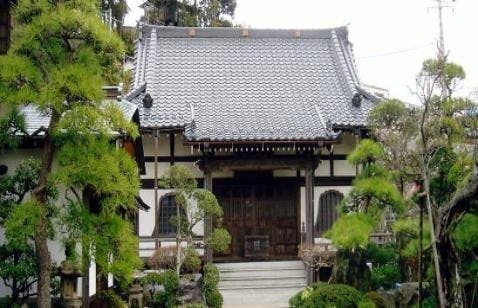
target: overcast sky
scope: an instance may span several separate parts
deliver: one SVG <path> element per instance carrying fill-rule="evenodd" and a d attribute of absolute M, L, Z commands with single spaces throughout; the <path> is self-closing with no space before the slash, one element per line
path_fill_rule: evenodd
<path fill-rule="evenodd" d="M 280 28 L 293 29 L 334 27 L 348 25 L 349 31 L 349 39 L 353 44 L 356 61 L 362 82 L 388 89 L 391 97 L 396 97 L 408 102 L 417 102 L 415 96 L 411 94 L 415 84 L 414 77 L 419 70 L 423 60 L 436 55 L 436 42 L 438 35 L 438 12 L 434 7 L 438 4 L 434 0 L 272 0 L 238 0 L 234 21 L 244 26 L 254 28 Z M 459 94 L 466 96 L 478 87 L 478 0 L 459 0 L 445 4 L 453 7 L 444 9 L 445 48 L 449 53 L 449 59 L 463 66 L 468 76 Z M 127 0 L 131 11 L 124 23 L 134 26 L 143 12 L 136 6 L 145 1 L 140 0 Z"/>

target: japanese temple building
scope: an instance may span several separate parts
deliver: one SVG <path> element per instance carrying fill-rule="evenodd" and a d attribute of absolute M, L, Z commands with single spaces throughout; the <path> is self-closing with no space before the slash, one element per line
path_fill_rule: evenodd
<path fill-rule="evenodd" d="M 140 196 L 151 209 L 139 213 L 140 256 L 148 258 L 157 248 L 173 244 L 176 236 L 168 218 L 175 213 L 174 198 L 170 190 L 159 189 L 157 181 L 170 165 L 179 164 L 189 167 L 201 186 L 215 193 L 224 211 L 224 225 L 232 235 L 232 245 L 226 253 L 214 255 L 208 252 L 205 257 L 219 261 L 276 260 L 297 258 L 298 247 L 301 243 L 314 244 L 337 218 L 336 206 L 348 191 L 356 174 L 356 168 L 345 160 L 365 132 L 367 116 L 377 99 L 362 88 L 355 65 L 346 27 L 317 30 L 276 30 L 229 28 L 189 28 L 142 25 L 136 47 L 133 91 L 124 98 L 138 107 L 144 158 L 140 165 L 142 185 Z M 208 221 L 195 232 L 200 239 L 211 231 L 211 222 Z"/>

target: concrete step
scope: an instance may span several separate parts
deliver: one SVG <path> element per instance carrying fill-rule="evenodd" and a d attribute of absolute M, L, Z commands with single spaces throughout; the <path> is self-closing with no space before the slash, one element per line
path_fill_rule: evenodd
<path fill-rule="evenodd" d="M 265 277 L 289 277 L 304 276 L 305 269 L 272 269 L 274 270 L 266 269 L 259 269 L 257 270 L 245 269 L 243 270 L 230 270 L 224 271 L 220 270 L 220 275 L 221 279 L 236 278 L 244 278 Z"/>
<path fill-rule="evenodd" d="M 267 289 L 252 288 L 246 289 L 222 290 L 220 291 L 224 299 L 223 308 L 278 308 L 289 307 L 288 300 L 294 295 L 305 288 L 303 287 L 285 287 L 281 288 Z"/>
<path fill-rule="evenodd" d="M 304 264 L 300 261 L 277 261 L 275 262 L 255 262 L 233 263 L 221 263 L 215 265 L 218 267 L 220 276 L 219 289 L 224 299 L 224 308 L 248 307 L 267 308 L 288 307 L 288 299 L 306 287 L 306 277 Z"/>
<path fill-rule="evenodd" d="M 288 269 L 304 269 L 304 265 L 302 261 L 275 261 L 271 262 L 248 262 L 226 263 L 219 263 L 215 264 L 220 271 L 243 270 L 256 270 L 261 269 L 265 270 Z"/>
<path fill-rule="evenodd" d="M 286 272 L 287 276 L 283 275 L 280 275 L 280 273 L 269 273 L 275 275 L 271 276 L 259 276 L 261 275 L 255 276 L 227 276 L 221 275 L 221 281 L 242 281 L 246 280 L 251 281 L 259 280 L 257 281 L 264 280 L 274 280 L 295 279 L 300 279 L 305 278 L 303 273 L 298 273 L 295 275 L 290 275 L 292 274 Z"/>
<path fill-rule="evenodd" d="M 294 287 L 305 286 L 306 282 L 304 277 L 292 278 L 287 277 L 282 279 L 274 277 L 275 278 L 263 279 L 253 279 L 231 280 L 221 280 L 219 284 L 219 289 L 242 288 L 266 288 L 289 287 Z"/>

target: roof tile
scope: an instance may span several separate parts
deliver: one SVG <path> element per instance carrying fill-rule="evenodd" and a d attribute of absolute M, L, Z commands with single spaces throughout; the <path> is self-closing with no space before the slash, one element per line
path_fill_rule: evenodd
<path fill-rule="evenodd" d="M 184 127 L 186 138 L 191 141 L 214 140 L 222 141 L 235 140 L 317 140 L 335 138 L 325 123 L 331 123 L 336 126 L 365 126 L 368 113 L 373 106 L 372 98 L 359 91 L 359 82 L 345 28 L 318 30 L 300 30 L 300 39 L 293 30 L 261 30 L 249 29 L 247 38 L 243 37 L 242 30 L 234 28 L 195 29 L 197 35 L 190 37 L 188 28 L 148 26 L 142 26 L 142 40 L 138 41 L 135 71 L 135 88 L 146 83 L 146 87 L 128 98 L 139 107 L 141 126 L 159 128 Z M 141 101 L 147 92 L 155 99 L 151 110 L 144 110 Z M 365 96 L 360 107 L 352 106 L 351 99 L 356 92 Z"/>

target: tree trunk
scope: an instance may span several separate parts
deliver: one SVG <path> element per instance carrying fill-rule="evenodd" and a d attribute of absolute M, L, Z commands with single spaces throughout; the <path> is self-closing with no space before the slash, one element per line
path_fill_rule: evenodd
<path fill-rule="evenodd" d="M 39 180 L 37 186 L 33 191 L 33 197 L 37 202 L 40 209 L 40 218 L 36 227 L 34 240 L 36 253 L 37 253 L 38 271 L 37 294 L 37 304 L 38 308 L 47 308 L 51 307 L 50 285 L 51 283 L 51 258 L 47 242 L 48 235 L 47 224 L 47 219 L 48 191 L 47 187 L 48 177 L 51 172 L 52 165 L 55 148 L 51 136 L 58 123 L 60 117 L 58 113 L 53 110 L 48 130 L 45 134 L 41 166 Z"/>
<path fill-rule="evenodd" d="M 46 210 L 45 206 L 41 206 L 42 212 L 40 220 L 35 233 L 35 248 L 37 253 L 38 259 L 38 274 L 37 291 L 38 295 L 37 300 L 37 306 L 40 308 L 47 308 L 51 307 L 50 289 L 51 259 L 47 244 Z"/>
<path fill-rule="evenodd" d="M 181 241 L 182 243 L 181 236 L 181 215 L 180 206 L 178 202 L 176 202 L 176 212 L 177 218 L 176 239 L 176 249 L 177 247 L 176 256 L 176 271 L 178 275 L 180 275 L 181 265 L 182 265 L 181 256 Z"/>
<path fill-rule="evenodd" d="M 430 196 L 430 180 L 428 171 L 425 167 L 423 174 L 424 186 L 425 198 L 428 215 L 429 224 L 430 228 L 430 233 L 433 259 L 436 278 L 437 289 L 440 308 L 444 308 L 447 306 L 446 301 L 445 293 L 443 287 L 443 281 L 441 273 L 440 262 L 437 246 L 437 240 L 435 234 L 435 226 L 433 216 L 434 218 Z M 422 162 L 423 166 L 426 166 L 424 162 Z"/>
<path fill-rule="evenodd" d="M 12 304 L 19 304 L 19 299 L 20 295 L 19 284 L 15 276 L 12 279 L 12 291 L 11 300 Z M 18 255 L 15 251 L 13 254 L 14 262 L 13 262 L 16 266 L 19 261 L 18 258 Z"/>

